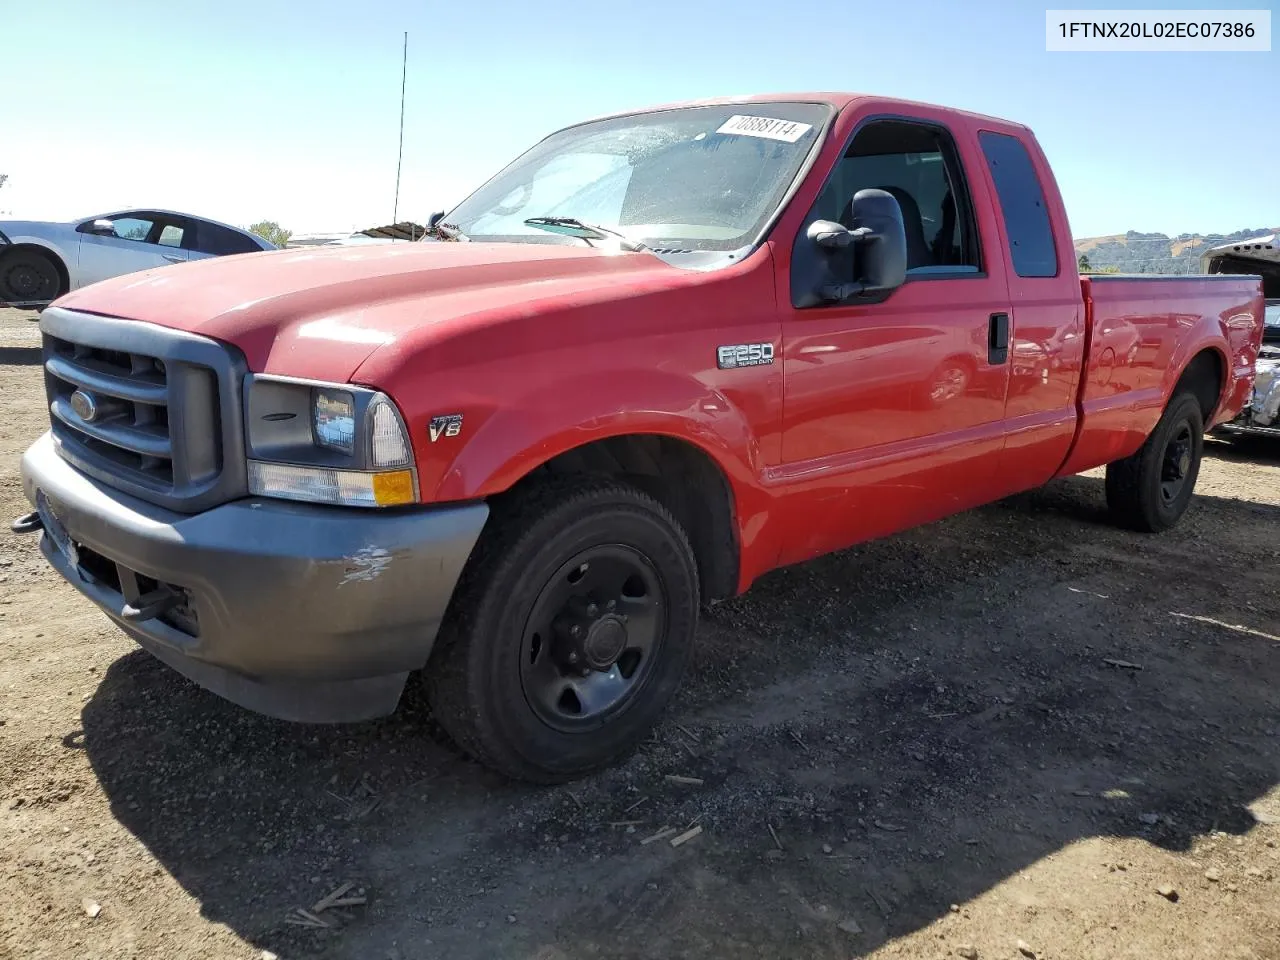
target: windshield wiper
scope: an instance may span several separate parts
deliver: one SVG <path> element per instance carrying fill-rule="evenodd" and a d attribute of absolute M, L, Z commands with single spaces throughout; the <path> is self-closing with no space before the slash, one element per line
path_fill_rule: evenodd
<path fill-rule="evenodd" d="M 649 246 L 640 241 L 632 239 L 617 230 L 601 225 L 587 224 L 575 218 L 565 217 L 544 217 L 525 218 L 523 224 L 558 234 L 580 238 L 590 244 L 590 240 L 602 240 L 611 236 L 619 239 L 623 248 L 632 251 L 642 251 L 651 250 Z"/>
<path fill-rule="evenodd" d="M 433 235 L 441 240 L 450 241 L 469 241 L 469 239 L 457 225 L 439 222 L 428 232 L 428 236 Z"/>

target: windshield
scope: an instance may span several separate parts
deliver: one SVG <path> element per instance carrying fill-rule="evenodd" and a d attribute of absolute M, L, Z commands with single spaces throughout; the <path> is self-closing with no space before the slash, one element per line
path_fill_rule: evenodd
<path fill-rule="evenodd" d="M 1280 327 L 1280 299 L 1273 301 L 1268 301 L 1265 308 L 1265 324 L 1268 326 L 1275 326 Z"/>
<path fill-rule="evenodd" d="M 609 229 L 666 254 L 701 251 L 732 251 L 753 244 L 782 201 L 830 117 L 831 109 L 822 104 L 772 102 L 674 109 L 586 123 L 555 133 L 515 160 L 443 219 L 470 240 L 582 244 L 582 239 L 549 232 L 524 222 L 533 218 L 568 218 Z"/>

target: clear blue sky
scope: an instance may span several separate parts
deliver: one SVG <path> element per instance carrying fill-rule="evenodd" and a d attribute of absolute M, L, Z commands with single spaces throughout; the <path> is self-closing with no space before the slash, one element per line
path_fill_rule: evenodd
<path fill-rule="evenodd" d="M 391 220 L 398 135 L 402 32 L 410 34 L 400 219 L 424 220 L 432 210 L 451 206 L 516 154 L 556 127 L 600 113 L 674 100 L 777 90 L 856 90 L 938 102 L 1027 122 L 1036 130 L 1058 174 L 1077 237 L 1124 231 L 1220 231 L 1280 224 L 1280 53 L 1120 54 L 1046 53 L 1044 7 L 1071 4 L 964 0 L 776 0 L 607 2 L 479 0 L 113 0 L 0 0 L 0 50 L 5 92 L 0 117 L 0 170 L 12 178 L 0 192 L 0 213 L 68 219 L 133 204 L 177 208 L 242 225 L 267 217 L 299 232 L 363 227 Z M 1164 0 L 1164 7 L 1264 7 L 1273 1 L 1179 4 Z"/>

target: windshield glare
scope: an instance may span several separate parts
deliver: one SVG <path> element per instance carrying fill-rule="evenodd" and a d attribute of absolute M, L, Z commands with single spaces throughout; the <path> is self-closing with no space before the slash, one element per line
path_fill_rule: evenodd
<path fill-rule="evenodd" d="M 444 218 L 473 241 L 583 243 L 579 239 L 548 233 L 523 222 L 532 217 L 566 217 L 609 228 L 662 251 L 728 251 L 751 245 L 774 213 L 823 130 L 832 110 L 821 104 L 774 102 L 677 109 L 592 122 L 556 132 L 517 159 Z"/>

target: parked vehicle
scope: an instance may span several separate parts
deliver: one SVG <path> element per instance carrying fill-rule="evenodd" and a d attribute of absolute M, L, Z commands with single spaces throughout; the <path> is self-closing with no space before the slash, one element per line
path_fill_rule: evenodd
<path fill-rule="evenodd" d="M 1189 509 L 1207 426 L 1233 419 L 1250 393 L 1263 316 L 1260 280 L 1248 277 L 1079 277 L 1063 202 L 1038 142 L 1025 126 L 944 108 L 882 98 L 817 94 L 703 102 L 604 118 L 557 131 L 525 153 L 436 223 L 433 243 L 300 250 L 208 263 L 68 294 L 42 314 L 52 427 L 23 455 L 23 486 L 35 509 L 14 528 L 45 531 L 40 548 L 54 567 L 148 650 L 196 682 L 247 708 L 298 721 L 350 721 L 391 713 L 409 676 L 421 671 L 437 719 L 466 751 L 512 777 L 555 782 L 610 764 L 641 740 L 672 697 L 689 662 L 700 605 L 742 593 L 764 572 L 927 522 L 1106 463 L 1106 496 L 1117 521 L 1141 531 L 1167 530 Z"/>
<path fill-rule="evenodd" d="M 67 292 L 109 278 L 146 269 L 210 257 L 275 249 L 274 245 L 253 233 L 203 218 L 161 210 L 128 210 L 75 222 L 0 221 L 0 302 L 18 305 L 42 305 Z"/>
<path fill-rule="evenodd" d="M 1215 435 L 1228 439 L 1240 435 L 1258 435 L 1280 438 L 1280 237 L 1269 235 L 1245 241 L 1225 243 L 1209 250 L 1200 259 L 1205 274 L 1257 274 L 1262 276 L 1266 299 L 1264 336 L 1257 363 L 1256 381 L 1251 397 L 1237 416 L 1214 429 Z"/>

